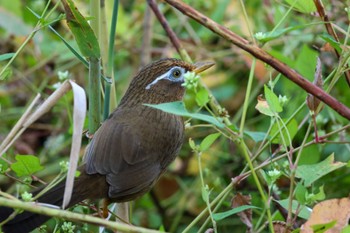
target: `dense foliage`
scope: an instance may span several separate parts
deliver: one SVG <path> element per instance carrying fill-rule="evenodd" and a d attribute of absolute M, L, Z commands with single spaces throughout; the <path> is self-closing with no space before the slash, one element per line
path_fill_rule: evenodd
<path fill-rule="evenodd" d="M 306 103 L 308 93 L 275 70 L 271 65 L 256 59 L 248 53 L 175 9 L 166 2 L 158 1 L 157 5 L 181 44 L 183 51 L 180 55 L 145 0 L 120 1 L 117 22 L 112 64 L 114 75 L 107 75 L 108 34 L 102 29 L 111 27 L 113 1 L 106 1 L 106 25 L 101 25 L 101 34 L 98 38 L 103 59 L 102 73 L 109 77 L 114 77 L 110 105 L 113 109 L 125 91 L 131 79 L 141 66 L 164 57 L 175 57 L 185 59 L 185 53 L 194 61 L 212 60 L 217 64 L 202 75 L 201 81 L 187 86 L 187 94 L 184 101 L 186 108 L 178 103 L 158 107 L 184 116 L 186 123 L 186 140 L 180 154 L 151 192 L 132 203 L 132 225 L 172 232 L 203 232 L 210 228 L 217 232 L 270 232 L 274 221 L 282 221 L 292 229 L 297 229 L 310 217 L 310 211 L 305 206 L 312 208 L 315 204 L 327 199 L 347 197 L 349 193 L 349 168 L 350 154 L 349 120 L 340 115 L 329 106 L 318 107 L 315 98 Z M 238 35 L 261 48 L 299 73 L 311 82 L 322 77 L 324 84 L 316 84 L 344 105 L 350 106 L 349 87 L 345 77 L 349 69 L 349 22 L 350 16 L 347 1 L 326 1 L 323 7 L 338 38 L 327 32 L 325 20 L 315 6 L 320 1 L 302 0 L 261 1 L 253 0 L 243 2 L 224 0 L 201 1 L 187 0 L 187 4 Z M 38 93 L 42 101 L 48 98 L 66 78 L 73 80 L 87 91 L 87 96 L 91 97 L 88 87 L 88 67 L 68 47 L 61 38 L 84 57 L 80 43 L 65 19 L 65 9 L 59 1 L 27 1 L 13 0 L 0 2 L 0 142 L 8 135 Z M 63 171 L 70 152 L 74 124 L 72 115 L 73 93 L 68 91 L 49 111 L 28 127 L 4 153 L 0 162 L 0 196 L 8 198 L 8 194 L 18 197 L 23 193 L 52 180 Z M 52 219 L 47 224 L 47 232 L 69 231 L 70 224 L 61 219 Z M 75 1 L 77 8 L 87 20 L 93 20 L 86 1 Z M 95 208 L 90 207 L 86 202 L 71 209 L 81 213 L 94 213 Z M 87 232 L 96 231 L 96 226 L 84 223 L 74 223 L 75 228 Z M 233 212 L 243 205 L 247 207 L 246 215 L 238 215 Z M 104 94 L 108 85 L 105 77 L 101 82 Z M 84 136 L 81 154 L 89 141 Z M 213 203 L 209 213 L 200 214 Z M 37 18 L 42 12 L 47 12 L 42 19 Z M 86 118 L 85 129 L 90 127 Z M 101 105 L 106 101 L 103 93 Z"/>

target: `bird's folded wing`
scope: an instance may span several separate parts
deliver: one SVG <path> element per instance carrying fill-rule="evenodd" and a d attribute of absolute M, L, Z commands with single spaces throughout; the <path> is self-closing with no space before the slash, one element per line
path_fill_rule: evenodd
<path fill-rule="evenodd" d="M 107 182 L 110 186 L 108 195 L 112 198 L 121 198 L 125 196 L 131 196 L 137 193 L 144 193 L 143 190 L 147 191 L 149 186 L 156 181 L 161 172 L 160 161 L 156 161 L 158 157 L 148 150 L 141 139 L 140 131 L 136 127 L 126 123 L 134 120 L 125 121 L 121 118 L 112 117 L 102 124 L 100 128 L 96 133 L 87 150 L 85 156 L 86 173 L 91 174 L 97 174 L 106 175 Z"/>

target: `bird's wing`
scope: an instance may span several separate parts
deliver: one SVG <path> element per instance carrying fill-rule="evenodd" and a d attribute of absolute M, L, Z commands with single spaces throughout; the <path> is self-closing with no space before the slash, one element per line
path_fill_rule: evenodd
<path fill-rule="evenodd" d="M 97 174 L 106 175 L 106 182 L 110 185 L 109 192 L 110 199 L 123 200 L 128 197 L 133 198 L 139 195 L 135 194 L 143 194 L 157 179 L 161 172 L 160 162 L 157 161 L 157 156 L 148 151 L 139 129 L 131 122 L 135 122 L 134 115 L 127 116 L 122 113 L 115 113 L 112 117 L 105 121 L 94 136 L 85 154 L 86 172 L 89 174 Z"/>

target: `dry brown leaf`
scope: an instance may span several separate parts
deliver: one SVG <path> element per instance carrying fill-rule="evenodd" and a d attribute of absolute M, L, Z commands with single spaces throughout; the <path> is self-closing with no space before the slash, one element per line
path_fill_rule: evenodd
<path fill-rule="evenodd" d="M 323 88 L 322 70 L 322 66 L 320 58 L 318 57 L 315 71 L 314 80 L 313 84 L 314 84 L 318 87 Z M 310 94 L 307 97 L 307 104 L 310 110 L 314 112 L 315 112 L 316 116 L 320 110 L 318 110 L 318 107 L 321 101 L 317 98 Z"/>
<path fill-rule="evenodd" d="M 277 233 L 291 233 L 292 231 L 292 229 L 285 224 L 287 223 L 280 221 L 274 221 L 273 224 L 274 232 Z"/>
<path fill-rule="evenodd" d="M 301 228 L 301 233 L 313 233 L 312 226 L 318 224 L 325 224 L 330 222 L 336 220 L 336 225 L 332 228 L 324 232 L 327 233 L 340 233 L 343 228 L 347 226 L 350 216 L 350 198 L 342 198 L 340 199 L 333 199 L 324 201 L 314 206 L 312 213 L 309 219 Z"/>
<path fill-rule="evenodd" d="M 249 195 L 242 195 L 241 193 L 237 193 L 233 198 L 231 202 L 231 207 L 234 208 L 244 205 L 251 205 L 251 196 Z M 247 231 L 245 232 L 251 232 L 253 227 L 252 222 L 252 209 L 248 209 L 241 212 L 237 213 L 243 223 L 247 226 Z"/>

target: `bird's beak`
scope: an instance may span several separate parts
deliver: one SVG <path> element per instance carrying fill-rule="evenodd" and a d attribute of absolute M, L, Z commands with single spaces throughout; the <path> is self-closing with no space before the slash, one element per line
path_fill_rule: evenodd
<path fill-rule="evenodd" d="M 215 63 L 211 61 L 206 61 L 202 62 L 197 62 L 194 64 L 195 68 L 193 71 L 194 72 L 197 74 L 198 74 L 206 70 L 214 65 Z"/>

